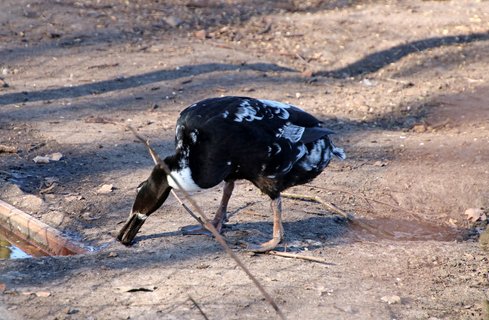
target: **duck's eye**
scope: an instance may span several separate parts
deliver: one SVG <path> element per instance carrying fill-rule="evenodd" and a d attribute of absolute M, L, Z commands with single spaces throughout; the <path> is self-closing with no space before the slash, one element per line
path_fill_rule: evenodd
<path fill-rule="evenodd" d="M 143 182 L 139 184 L 137 188 L 137 192 L 139 193 L 139 192 L 146 183 L 146 181 L 143 181 Z"/>

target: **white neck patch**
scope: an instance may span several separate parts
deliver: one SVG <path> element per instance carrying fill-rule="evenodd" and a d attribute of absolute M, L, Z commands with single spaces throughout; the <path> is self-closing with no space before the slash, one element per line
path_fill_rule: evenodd
<path fill-rule="evenodd" d="M 176 171 L 172 171 L 171 174 L 167 176 L 168 184 L 173 188 L 180 191 L 182 187 L 186 191 L 191 191 L 189 192 L 195 191 L 202 190 L 194 181 L 191 175 L 191 171 L 189 167 L 184 167 L 183 169 Z M 174 181 L 177 180 L 178 184 Z M 179 184 L 181 187 L 180 189 Z"/>

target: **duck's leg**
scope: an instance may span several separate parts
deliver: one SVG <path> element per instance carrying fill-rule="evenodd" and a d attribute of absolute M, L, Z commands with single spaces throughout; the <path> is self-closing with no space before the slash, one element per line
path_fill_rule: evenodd
<path fill-rule="evenodd" d="M 266 252 L 272 250 L 283 240 L 284 232 L 282 221 L 282 210 L 281 199 L 280 195 L 271 201 L 271 207 L 273 214 L 273 238 L 266 242 L 259 245 L 254 245 L 248 244 L 247 250 L 255 252 Z"/>
<path fill-rule="evenodd" d="M 228 203 L 233 191 L 234 187 L 234 181 L 228 181 L 230 182 L 225 182 L 223 190 L 223 195 L 218 209 L 212 222 L 213 226 L 217 229 L 218 232 L 221 232 L 224 221 L 225 222 L 227 215 L 227 209 Z M 194 226 L 186 226 L 181 228 L 182 233 L 185 235 L 211 235 L 210 231 L 199 225 Z"/>

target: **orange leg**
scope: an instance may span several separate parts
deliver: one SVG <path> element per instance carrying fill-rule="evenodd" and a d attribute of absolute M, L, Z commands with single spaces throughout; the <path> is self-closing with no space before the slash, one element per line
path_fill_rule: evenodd
<path fill-rule="evenodd" d="M 266 252 L 274 249 L 283 239 L 284 235 L 284 231 L 282 223 L 282 213 L 281 198 L 280 196 L 271 201 L 271 208 L 274 216 L 273 219 L 273 238 L 266 242 L 259 245 L 248 245 L 247 250 L 254 252 Z"/>

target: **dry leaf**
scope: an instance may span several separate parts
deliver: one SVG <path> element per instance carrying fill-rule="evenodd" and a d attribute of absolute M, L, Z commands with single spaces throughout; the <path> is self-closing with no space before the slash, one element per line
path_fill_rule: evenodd
<path fill-rule="evenodd" d="M 61 153 L 57 152 L 52 154 L 44 156 L 36 156 L 33 160 L 35 163 L 40 164 L 45 164 L 50 162 L 51 161 L 59 161 L 63 156 Z"/>
<path fill-rule="evenodd" d="M 49 158 L 49 160 L 54 161 L 60 161 L 58 160 L 62 159 L 63 155 L 61 153 L 57 152 L 55 153 L 54 153 L 48 156 Z"/>
<path fill-rule="evenodd" d="M 115 290 L 117 292 L 152 292 L 158 288 L 155 286 L 145 286 L 137 287 L 127 286 L 123 286 L 121 287 L 116 287 Z"/>
<path fill-rule="evenodd" d="M 488 218 L 481 208 L 470 208 L 466 210 L 464 214 L 467 215 L 467 218 L 465 218 L 471 222 L 475 222 L 479 220 L 484 221 Z"/>
<path fill-rule="evenodd" d="M 16 147 L 4 145 L 0 144 L 0 153 L 17 153 L 17 149 Z"/>
<path fill-rule="evenodd" d="M 21 293 L 24 295 L 31 295 L 33 294 L 37 296 L 38 297 L 48 297 L 52 294 L 48 291 L 40 291 L 34 292 L 30 291 L 26 291 Z"/>
<path fill-rule="evenodd" d="M 110 193 L 113 189 L 113 185 L 111 184 L 105 184 L 101 186 L 97 191 L 97 193 L 102 194 L 106 194 Z"/>

